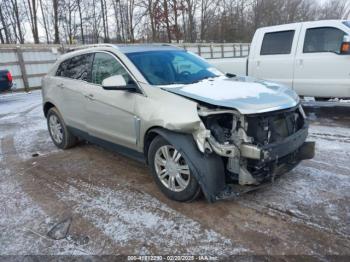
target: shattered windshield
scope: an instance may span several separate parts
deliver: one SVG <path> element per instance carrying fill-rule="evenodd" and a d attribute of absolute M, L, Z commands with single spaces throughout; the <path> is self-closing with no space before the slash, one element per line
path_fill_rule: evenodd
<path fill-rule="evenodd" d="M 131 60 L 146 79 L 151 85 L 161 85 L 184 84 L 191 84 L 200 81 L 204 79 L 217 77 L 223 75 L 221 72 L 199 57 L 186 51 L 178 50 L 169 51 L 169 50 L 163 51 L 153 51 L 129 53 L 126 54 L 130 60 Z"/>

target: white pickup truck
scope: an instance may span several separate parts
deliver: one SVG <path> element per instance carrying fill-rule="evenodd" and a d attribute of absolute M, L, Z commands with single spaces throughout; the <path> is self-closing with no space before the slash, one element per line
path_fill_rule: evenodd
<path fill-rule="evenodd" d="M 324 98 L 330 98 L 334 97 L 343 98 L 350 98 L 350 21 L 334 20 L 307 22 L 290 24 L 261 28 L 256 31 L 251 44 L 250 54 L 247 58 L 215 59 L 209 61 L 223 71 L 240 75 L 245 75 L 281 83 L 292 87 L 301 96 L 308 96 Z"/>

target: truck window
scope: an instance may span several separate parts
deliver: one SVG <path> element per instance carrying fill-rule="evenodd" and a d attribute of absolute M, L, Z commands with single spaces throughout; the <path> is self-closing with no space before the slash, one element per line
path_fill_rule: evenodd
<path fill-rule="evenodd" d="M 294 30 L 290 30 L 288 31 L 284 31 L 268 33 L 265 33 L 261 49 L 260 55 L 271 55 L 286 54 L 290 54 L 291 52 L 292 45 L 295 31 Z"/>
<path fill-rule="evenodd" d="M 350 21 L 344 21 L 343 24 L 350 28 Z"/>
<path fill-rule="evenodd" d="M 306 53 L 325 52 L 329 52 L 340 53 L 341 43 L 342 45 L 344 35 L 347 34 L 341 30 L 337 28 L 331 27 L 322 27 L 320 28 L 315 28 L 307 29 L 304 43 L 303 52 Z"/>

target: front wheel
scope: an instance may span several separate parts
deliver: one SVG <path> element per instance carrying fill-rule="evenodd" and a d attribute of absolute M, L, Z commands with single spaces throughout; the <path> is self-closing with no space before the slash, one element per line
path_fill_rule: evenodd
<path fill-rule="evenodd" d="M 52 107 L 48 112 L 47 117 L 47 123 L 49 132 L 52 140 L 57 147 L 63 149 L 67 149 L 74 146 L 77 142 L 78 140 L 67 128 L 67 127 L 64 122 L 62 117 L 56 108 Z"/>
<path fill-rule="evenodd" d="M 148 156 L 150 167 L 155 180 L 162 192 L 170 199 L 183 202 L 189 202 L 194 200 L 200 195 L 200 187 L 197 181 L 193 175 L 185 157 L 172 145 L 160 136 L 157 136 L 152 142 L 149 149 Z"/>

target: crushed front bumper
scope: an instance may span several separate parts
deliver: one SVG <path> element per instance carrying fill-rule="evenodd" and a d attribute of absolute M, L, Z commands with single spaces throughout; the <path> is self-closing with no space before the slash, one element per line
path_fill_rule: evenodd
<path fill-rule="evenodd" d="M 227 184 L 225 189 L 216 196 L 216 200 L 227 200 L 234 199 L 238 197 L 243 194 L 263 188 L 264 188 L 270 185 L 274 182 L 276 178 L 290 171 L 296 167 L 302 160 L 311 159 L 314 157 L 315 151 L 315 142 L 304 142 L 301 146 L 291 153 L 280 158 L 280 162 L 276 157 L 272 168 L 270 176 L 258 185 L 247 185 L 231 184 Z M 273 156 L 276 156 L 276 152 L 278 152 L 282 149 L 273 150 Z"/>
<path fill-rule="evenodd" d="M 310 159 L 314 157 L 315 147 L 315 142 L 305 142 L 308 134 L 308 125 L 305 124 L 304 127 L 292 135 L 284 139 L 283 141 L 270 144 L 261 147 L 251 144 L 243 143 L 240 148 L 241 156 L 245 158 L 259 160 L 263 162 L 269 162 L 285 156 L 295 151 L 300 148 L 301 154 L 301 160 Z"/>

